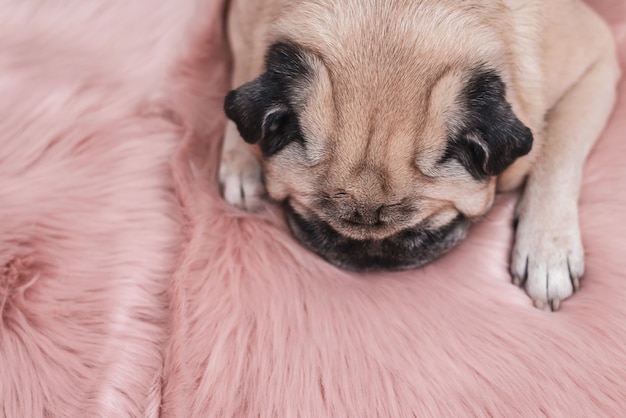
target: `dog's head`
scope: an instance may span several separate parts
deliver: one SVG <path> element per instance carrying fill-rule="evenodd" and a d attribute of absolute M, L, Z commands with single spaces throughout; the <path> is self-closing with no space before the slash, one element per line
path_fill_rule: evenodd
<path fill-rule="evenodd" d="M 503 73 L 503 50 L 496 34 L 477 27 L 471 18 L 464 22 L 442 13 L 443 23 L 416 10 L 410 23 L 406 12 L 391 10 L 394 21 L 385 25 L 364 8 L 362 15 L 371 15 L 371 21 L 354 26 L 353 18 L 345 17 L 347 22 L 311 22 L 311 14 L 302 19 L 292 17 L 282 36 L 268 48 L 263 75 L 229 93 L 225 101 L 226 113 L 236 124 L 242 137 L 249 143 L 259 143 L 263 156 L 266 189 L 272 198 L 285 203 L 290 229 L 301 242 L 336 265 L 355 270 L 396 269 L 420 266 L 443 253 L 463 239 L 471 222 L 483 216 L 490 209 L 495 191 L 495 177 L 532 148 L 532 133 L 517 117 L 507 99 L 507 90 Z M 338 17 L 327 10 L 325 15 Z"/>

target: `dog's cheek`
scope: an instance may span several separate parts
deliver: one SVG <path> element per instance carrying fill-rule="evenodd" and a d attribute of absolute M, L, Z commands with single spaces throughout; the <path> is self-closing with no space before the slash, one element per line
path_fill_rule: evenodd
<path fill-rule="evenodd" d="M 273 200 L 282 201 L 286 199 L 289 195 L 289 186 L 285 183 L 284 178 L 280 173 L 281 172 L 280 168 L 275 165 L 277 164 L 268 163 L 264 163 L 264 180 L 267 193 Z"/>
<path fill-rule="evenodd" d="M 294 195 L 311 194 L 306 179 L 306 173 L 299 169 L 292 163 L 283 158 L 281 159 L 272 158 L 264 163 L 264 179 L 267 192 L 272 199 L 278 201 L 283 201 Z"/>
<path fill-rule="evenodd" d="M 319 181 L 320 176 L 316 167 L 311 167 L 307 160 L 306 152 L 302 145 L 294 142 L 288 145 L 282 150 L 273 156 L 264 158 L 265 185 L 269 195 L 275 200 L 282 201 L 292 196 L 297 197 L 299 201 L 309 201 L 313 202 L 318 195 L 323 191 L 324 183 Z"/>
<path fill-rule="evenodd" d="M 439 205 L 432 204 L 437 207 L 431 208 L 431 214 L 446 209 L 440 205 L 444 202 L 453 206 L 456 211 L 469 219 L 477 218 L 485 214 L 491 208 L 495 195 L 496 181 L 495 177 L 486 181 L 477 181 L 473 180 L 456 178 L 425 185 L 421 188 L 422 195 L 432 202 L 439 202 Z"/>
<path fill-rule="evenodd" d="M 478 185 L 477 189 L 472 193 L 460 193 L 456 196 L 462 196 L 462 198 L 457 198 L 455 204 L 459 212 L 469 219 L 479 218 L 488 212 L 493 204 L 495 198 L 496 180 L 497 179 L 493 178 L 483 185 Z"/>
<path fill-rule="evenodd" d="M 451 222 L 455 220 L 455 218 L 459 215 L 459 211 L 452 207 L 446 207 L 431 217 L 429 218 L 428 222 L 431 227 L 436 229 L 441 228 L 447 225 Z"/>

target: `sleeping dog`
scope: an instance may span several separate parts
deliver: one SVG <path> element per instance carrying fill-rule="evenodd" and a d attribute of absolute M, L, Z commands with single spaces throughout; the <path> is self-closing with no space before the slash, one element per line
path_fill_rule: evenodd
<path fill-rule="evenodd" d="M 225 100 L 225 111 L 230 120 L 225 135 L 219 177 L 225 199 L 235 206 L 254 211 L 265 192 L 275 201 L 284 202 L 290 228 L 297 239 L 331 263 L 352 270 L 415 268 L 446 252 L 464 238 L 469 226 L 489 212 L 496 192 L 524 188 L 516 210 L 517 222 L 510 268 L 514 283 L 523 286 L 537 307 L 555 309 L 578 288 L 584 269 L 584 254 L 579 228 L 577 204 L 584 161 L 607 121 L 614 103 L 620 71 L 611 33 L 603 21 L 579 0 L 231 0 L 228 16 L 228 35 L 234 59 L 233 88 Z"/>

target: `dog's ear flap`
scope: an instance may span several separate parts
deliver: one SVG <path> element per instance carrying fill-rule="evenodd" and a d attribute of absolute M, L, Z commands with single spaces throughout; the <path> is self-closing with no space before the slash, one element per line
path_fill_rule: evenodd
<path fill-rule="evenodd" d="M 506 87 L 499 75 L 494 71 L 487 70 L 478 72 L 470 79 L 465 88 L 460 99 L 465 115 L 463 124 L 456 129 L 449 141 L 447 150 L 444 159 L 455 158 L 465 167 L 472 176 L 478 179 L 499 175 L 518 158 L 529 153 L 533 143 L 533 135 L 530 129 L 519 120 L 506 100 Z"/>
<path fill-rule="evenodd" d="M 259 142 L 265 155 L 272 155 L 294 140 L 302 141 L 294 104 L 303 84 L 310 74 L 303 51 L 294 44 L 285 42 L 279 42 L 272 45 L 269 49 L 265 59 L 266 72 L 254 80 L 243 85 L 227 94 L 224 104 L 225 113 L 236 125 L 240 134 L 245 141 L 252 144 Z"/>
<path fill-rule="evenodd" d="M 271 135 L 276 128 L 280 119 L 287 111 L 287 107 L 280 95 L 281 86 L 270 74 L 266 73 L 256 79 L 243 85 L 227 94 L 224 104 L 225 113 L 236 125 L 240 134 L 245 141 L 252 144 L 256 143 Z"/>

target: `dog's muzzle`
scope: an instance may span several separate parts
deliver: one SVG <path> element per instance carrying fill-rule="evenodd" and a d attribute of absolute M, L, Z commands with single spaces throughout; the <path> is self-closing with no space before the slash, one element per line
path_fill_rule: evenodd
<path fill-rule="evenodd" d="M 447 225 L 437 228 L 429 228 L 427 224 L 422 224 L 401 231 L 384 239 L 366 239 L 360 240 L 344 236 L 314 214 L 310 213 L 304 216 L 296 212 L 288 203 L 286 209 L 289 226 L 295 237 L 307 247 L 331 263 L 342 268 L 355 271 L 388 270 L 401 270 L 419 267 L 444 254 L 465 238 L 471 222 L 460 215 Z"/>

